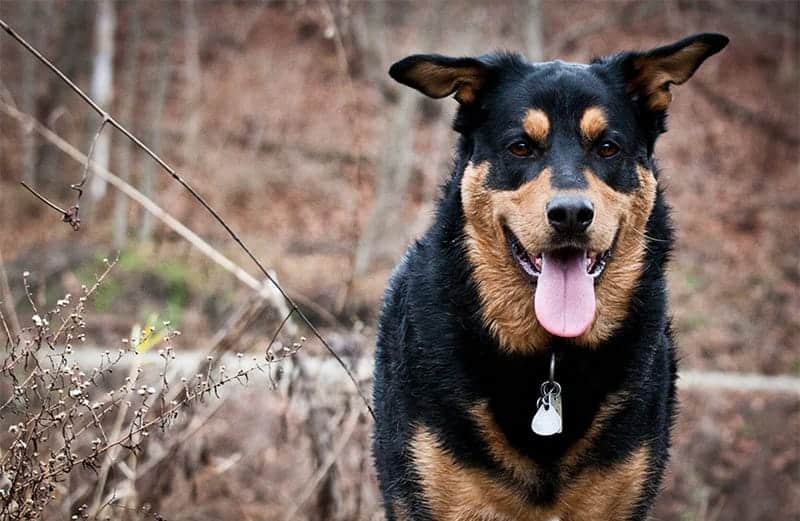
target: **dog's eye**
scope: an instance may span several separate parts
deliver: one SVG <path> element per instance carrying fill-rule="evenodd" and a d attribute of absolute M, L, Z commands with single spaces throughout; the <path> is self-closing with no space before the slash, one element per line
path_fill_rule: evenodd
<path fill-rule="evenodd" d="M 598 155 L 604 158 L 611 158 L 619 153 L 620 149 L 618 145 L 612 141 L 608 140 L 604 140 L 598 145 L 597 150 Z"/>
<path fill-rule="evenodd" d="M 518 157 L 531 157 L 534 153 L 534 149 L 532 145 L 525 141 L 518 141 L 511 144 L 508 149 L 512 154 Z"/>

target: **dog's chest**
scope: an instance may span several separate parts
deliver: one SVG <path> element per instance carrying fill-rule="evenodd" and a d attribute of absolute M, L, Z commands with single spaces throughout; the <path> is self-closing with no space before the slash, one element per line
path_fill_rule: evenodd
<path fill-rule="evenodd" d="M 485 402 L 476 405 L 470 412 L 491 457 L 504 471 L 506 480 L 485 470 L 464 466 L 444 449 L 435 435 L 423 427 L 418 428 L 411 444 L 414 465 L 421 482 L 424 501 L 436 521 L 576 521 L 595 520 L 622 521 L 629 518 L 645 488 L 649 464 L 648 446 L 643 446 L 633 452 L 622 462 L 600 469 L 579 469 L 578 462 L 594 441 L 600 426 L 615 407 L 606 404 L 585 437 L 577 442 L 565 455 L 560 463 L 562 479 L 554 501 L 546 505 L 539 505 L 529 499 L 524 491 L 540 487 L 542 479 L 547 479 L 532 460 L 512 447 L 494 421 Z"/>

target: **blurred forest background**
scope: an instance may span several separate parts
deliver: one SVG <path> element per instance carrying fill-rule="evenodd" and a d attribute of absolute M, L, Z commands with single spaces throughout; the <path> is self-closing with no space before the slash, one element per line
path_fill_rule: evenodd
<path fill-rule="evenodd" d="M 800 377 L 800 3 L 796 1 L 564 1 L 516 0 L 494 1 L 133 1 L 1 0 L 0 16 L 187 179 L 244 239 L 351 366 L 370 358 L 381 293 L 390 272 L 408 243 L 429 225 L 439 186 L 451 170 L 453 100 L 432 101 L 392 83 L 385 72 L 392 62 L 416 51 L 466 56 L 499 49 L 518 50 L 533 60 L 589 61 L 593 56 L 668 43 L 694 32 L 711 31 L 727 34 L 732 43 L 685 85 L 674 89 L 669 131 L 656 146 L 662 177 L 674 214 L 678 240 L 670 273 L 670 296 L 684 369 Z M 280 317 L 268 304 L 254 304 L 253 277 L 232 275 L 194 245 L 97 176 L 90 177 L 81 204 L 81 230 L 76 232 L 20 185 L 22 180 L 65 209 L 73 205 L 83 166 L 35 130 L 27 114 L 87 155 L 101 120 L 53 74 L 6 34 L 0 31 L 0 263 L 3 311 L 24 330 L 33 315 L 21 274 L 28 271 L 32 296 L 42 307 L 93 282 L 103 257 L 120 260 L 92 302 L 86 328 L 87 344 L 101 348 L 117 345 L 135 326 L 166 319 L 183 332 L 175 350 L 198 350 L 222 342 L 228 352 L 259 353 Z M 296 357 L 299 377 L 275 391 L 262 384 L 227 392 L 218 406 L 178 444 L 150 447 L 170 456 L 144 477 L 112 471 L 107 487 L 128 479 L 129 510 L 115 510 L 111 518 L 186 520 L 259 519 L 382 519 L 368 448 L 371 419 L 352 412 L 350 382 L 334 377 L 329 386 L 301 360 L 325 359 L 324 350 L 310 337 Z M 709 389 L 683 389 L 673 461 L 653 519 L 689 521 L 800 519 L 800 406 L 797 393 Z M 244 253 L 185 191 L 118 132 L 106 126 L 95 146 L 93 160 L 131 184 L 235 263 L 256 274 Z M 68 517 L 93 491 L 78 480 L 59 484 L 52 519 Z"/>

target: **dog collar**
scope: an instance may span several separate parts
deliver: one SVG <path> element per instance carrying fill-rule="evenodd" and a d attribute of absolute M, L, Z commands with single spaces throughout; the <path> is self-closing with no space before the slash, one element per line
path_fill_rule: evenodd
<path fill-rule="evenodd" d="M 561 385 L 555 380 L 555 352 L 551 351 L 550 367 L 549 372 L 549 379 L 542 383 L 540 387 L 540 395 L 537 401 L 537 410 L 531 422 L 531 428 L 534 433 L 540 436 L 550 436 L 556 434 L 561 433 L 563 429 L 562 412 Z"/>

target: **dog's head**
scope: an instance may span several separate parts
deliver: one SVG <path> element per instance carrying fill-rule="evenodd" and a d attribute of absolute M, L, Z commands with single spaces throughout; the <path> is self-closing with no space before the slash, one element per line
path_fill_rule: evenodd
<path fill-rule="evenodd" d="M 483 319 L 506 350 L 528 350 L 547 345 L 551 335 L 572 338 L 580 345 L 594 346 L 610 336 L 624 318 L 631 295 L 642 272 L 647 240 L 644 232 L 658 193 L 651 158 L 656 138 L 664 129 L 665 114 L 671 100 L 670 85 L 686 82 L 705 59 L 721 50 L 729 40 L 720 34 L 700 34 L 648 52 L 629 52 L 593 61 L 590 65 L 553 62 L 531 64 L 517 55 L 500 54 L 474 58 L 453 58 L 436 55 L 413 55 L 393 65 L 389 73 L 394 79 L 437 99 L 454 94 L 460 105 L 454 128 L 462 134 L 465 170 L 459 174 L 468 255 L 481 298 Z"/>

